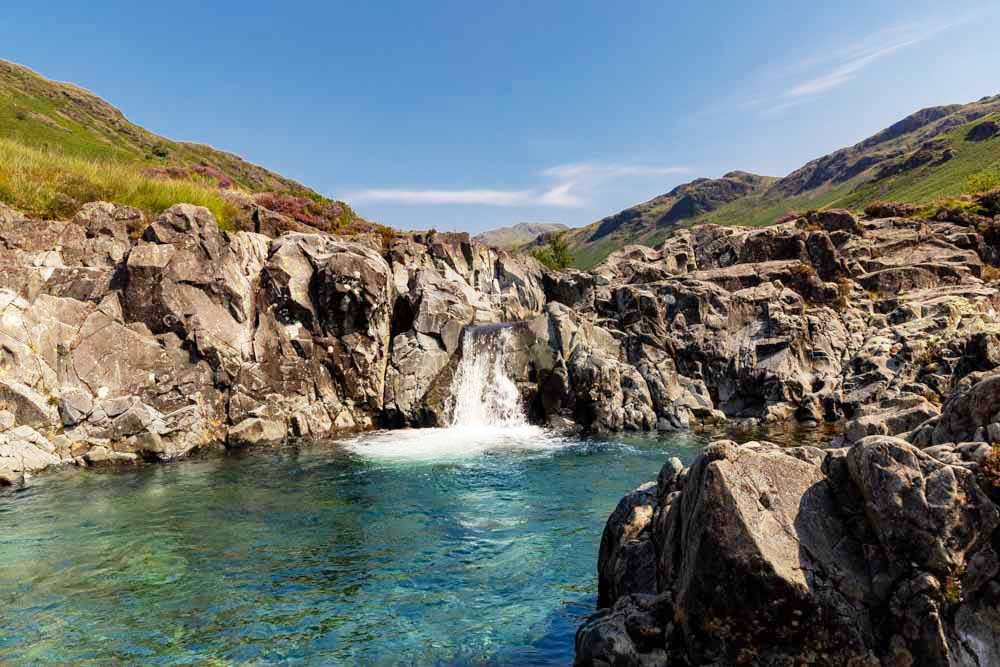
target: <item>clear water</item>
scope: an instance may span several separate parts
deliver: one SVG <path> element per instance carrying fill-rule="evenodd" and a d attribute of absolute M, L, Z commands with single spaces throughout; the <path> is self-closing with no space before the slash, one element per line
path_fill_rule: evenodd
<path fill-rule="evenodd" d="M 233 663 L 368 664 L 567 664 L 572 661 L 574 628 L 595 607 L 597 550 L 604 521 L 624 492 L 654 477 L 668 455 L 690 460 L 705 441 L 698 436 L 602 441 L 563 440 L 530 426 L 499 430 L 483 425 L 456 429 L 371 434 L 355 440 L 115 471 L 65 471 L 38 476 L 23 492 L 0 494 L 0 663 L 66 663 L 229 664 Z"/>

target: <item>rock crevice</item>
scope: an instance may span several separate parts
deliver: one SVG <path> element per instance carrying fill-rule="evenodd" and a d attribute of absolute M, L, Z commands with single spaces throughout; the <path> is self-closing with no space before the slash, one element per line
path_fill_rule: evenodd
<path fill-rule="evenodd" d="M 1000 514 L 974 467 L 943 462 L 898 438 L 869 435 L 846 449 L 784 448 L 765 442 L 713 442 L 687 470 L 669 461 L 658 479 L 625 496 L 606 525 L 599 558 L 600 609 L 576 633 L 577 664 L 653 665 L 682 664 L 966 665 L 994 663 L 1000 655 L 996 607 L 1000 586 L 996 541 Z"/>
<path fill-rule="evenodd" d="M 466 325 L 512 322 L 508 363 L 532 420 L 558 427 L 596 431 L 685 429 L 729 420 L 740 426 L 754 423 L 847 421 L 842 445 L 873 435 L 897 435 L 924 446 L 1000 438 L 1000 419 L 975 408 L 974 380 L 1000 365 L 997 320 L 998 289 L 981 278 L 993 253 L 976 220 L 867 219 L 831 210 L 766 228 L 750 229 L 704 225 L 678 231 L 656 248 L 626 247 L 591 272 L 546 270 L 534 260 L 486 247 L 463 234 L 419 233 L 348 238 L 292 230 L 274 239 L 256 233 L 220 231 L 208 210 L 181 204 L 144 226 L 139 211 L 101 202 L 89 204 L 69 222 L 29 220 L 8 208 L 0 218 L 0 378 L 21 388 L 5 392 L 17 425 L 28 425 L 49 440 L 59 461 L 86 462 L 82 454 L 95 445 L 141 459 L 163 461 L 227 439 L 230 430 L 248 418 L 275 422 L 291 437 L 317 438 L 360 428 L 437 425 L 446 421 L 446 381 Z M 116 426 L 107 402 L 132 401 L 159 415 L 137 430 Z M 139 240 L 129 240 L 128 229 L 144 229 Z M 265 429 L 247 427 L 239 442 Z"/>

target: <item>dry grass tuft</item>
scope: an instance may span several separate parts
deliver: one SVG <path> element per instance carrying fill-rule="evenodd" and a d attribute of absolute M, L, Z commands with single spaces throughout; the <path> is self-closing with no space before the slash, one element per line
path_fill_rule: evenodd
<path fill-rule="evenodd" d="M 175 203 L 184 202 L 206 207 L 214 214 L 221 227 L 229 228 L 240 211 L 218 191 L 214 182 L 202 182 L 193 178 L 181 179 L 163 178 L 144 173 L 139 165 L 117 161 L 76 157 L 52 149 L 32 148 L 6 138 L 0 138 L 0 200 L 33 217 L 50 218 L 66 218 L 73 215 L 85 202 L 103 200 L 136 207 L 152 218 Z"/>

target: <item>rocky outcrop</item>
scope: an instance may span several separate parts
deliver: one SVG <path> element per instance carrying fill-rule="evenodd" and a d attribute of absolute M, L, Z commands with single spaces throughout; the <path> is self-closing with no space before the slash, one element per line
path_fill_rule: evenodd
<path fill-rule="evenodd" d="M 388 425 L 433 423 L 443 412 L 427 408 L 431 385 L 456 353 L 465 324 L 523 319 L 539 314 L 546 302 L 541 268 L 533 259 L 515 257 L 470 241 L 467 235 L 406 235 L 389 240 L 388 247 L 319 233 L 287 232 L 275 240 L 254 232 L 222 232 L 208 210 L 184 204 L 174 205 L 147 226 L 136 210 L 101 202 L 86 205 L 71 222 L 33 221 L 6 207 L 0 216 L 0 465 L 4 480 L 13 483 L 26 473 L 60 463 L 94 464 L 170 460 L 210 446 L 246 447 L 272 444 L 290 437 L 319 438 L 338 432 Z"/>
<path fill-rule="evenodd" d="M 1000 331 L 996 328 L 998 289 L 981 278 L 997 253 L 978 219 L 860 218 L 845 211 L 825 211 L 763 229 L 700 225 L 677 231 L 657 248 L 628 247 L 591 272 L 544 270 L 535 260 L 498 251 L 458 234 L 422 233 L 355 239 L 291 230 L 274 239 L 254 232 L 223 232 L 206 209 L 180 204 L 147 225 L 136 210 L 100 202 L 86 205 L 70 222 L 33 221 L 6 207 L 0 216 L 0 366 L 0 398 L 19 426 L 29 426 L 49 441 L 58 460 L 83 462 L 91 445 L 149 460 L 171 459 L 211 444 L 270 442 L 278 429 L 246 439 L 232 435 L 243 420 L 278 424 L 289 437 L 315 438 L 362 428 L 437 425 L 447 421 L 448 390 L 467 325 L 512 322 L 508 366 L 533 420 L 553 426 L 601 431 L 685 429 L 734 419 L 742 423 L 847 421 L 841 445 L 872 435 L 900 435 L 922 445 L 987 439 L 994 417 L 968 414 L 958 397 L 974 379 L 1000 365 Z"/>
<path fill-rule="evenodd" d="M 678 231 L 658 248 L 627 247 L 594 270 L 592 322 L 609 332 L 621 346 L 621 357 L 642 374 L 655 414 L 662 416 L 666 404 L 652 368 L 665 369 L 709 399 L 706 407 L 732 419 L 769 422 L 793 419 L 807 423 L 848 418 L 848 440 L 871 434 L 905 435 L 936 415 L 940 405 L 967 373 L 996 368 L 998 290 L 982 280 L 984 262 L 993 257 L 977 228 L 949 222 L 859 218 L 845 211 L 827 211 L 758 230 L 706 225 Z M 581 282 L 575 275 L 561 279 L 547 278 L 550 294 L 587 317 L 590 296 L 570 287 Z"/>
<path fill-rule="evenodd" d="M 716 441 L 687 470 L 672 460 L 657 479 L 625 496 L 607 522 L 598 558 L 599 611 L 578 630 L 577 664 L 653 665 L 680 664 L 986 665 L 1000 660 L 997 536 L 1000 423 L 998 290 L 983 278 L 995 254 L 981 224 L 959 219 L 858 218 L 844 211 L 827 211 L 764 229 L 697 227 L 677 233 L 656 249 L 628 248 L 596 269 L 593 321 L 631 353 L 623 358 L 638 368 L 658 350 L 682 378 L 703 385 L 708 407 L 736 420 L 813 422 L 844 419 L 843 431 L 826 450 Z"/>
<path fill-rule="evenodd" d="M 997 614 L 1000 566 L 995 548 L 1000 512 L 968 464 L 946 463 L 898 438 L 868 435 L 846 449 L 783 448 L 759 441 L 740 446 L 730 441 L 713 442 L 686 471 L 670 461 L 658 480 L 626 496 L 610 518 L 602 541 L 599 565 L 601 608 L 576 633 L 577 664 L 652 665 L 682 664 L 985 665 L 1000 660 L 1000 618 Z"/>

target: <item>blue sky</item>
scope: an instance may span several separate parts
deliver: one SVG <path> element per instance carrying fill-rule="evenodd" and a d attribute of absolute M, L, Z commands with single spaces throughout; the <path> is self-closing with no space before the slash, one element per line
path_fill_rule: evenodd
<path fill-rule="evenodd" d="M 7 5 L 0 23 L 0 57 L 25 64 L 50 77 L 80 84 L 116 104 L 131 120 L 168 137 L 210 143 L 297 179 L 330 196 L 347 199 L 362 215 L 397 227 L 478 230 L 525 221 L 553 221 L 579 226 L 661 193 L 683 181 L 739 169 L 781 176 L 808 160 L 868 136 L 920 107 L 973 100 L 1000 91 L 1000 51 L 996 38 L 1000 7 L 996 2 L 769 2 L 747 10 L 748 3 L 584 2 L 211 2 L 174 1 L 169 3 L 56 2 Z"/>

